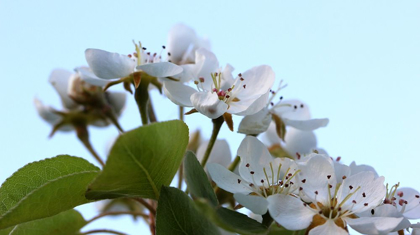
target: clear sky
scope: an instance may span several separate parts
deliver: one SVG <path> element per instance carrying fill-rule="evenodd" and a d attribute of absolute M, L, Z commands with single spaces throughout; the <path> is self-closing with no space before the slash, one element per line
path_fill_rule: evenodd
<path fill-rule="evenodd" d="M 341 156 L 345 163 L 355 162 L 372 165 L 391 184 L 398 183 L 420 189 L 417 172 L 420 161 L 418 154 L 420 126 L 420 91 L 420 1 L 413 1 L 243 1 L 78 1 L 45 1 L 0 0 L 0 62 L 2 91 L 0 95 L 1 112 L 0 119 L 0 181 L 3 181 L 15 171 L 27 163 L 61 154 L 80 156 L 94 162 L 89 154 L 76 139 L 74 133 L 64 134 L 59 133 L 51 139 L 47 138 L 51 128 L 37 116 L 33 103 L 34 95 L 48 103 L 60 108 L 58 97 L 47 81 L 50 71 L 55 68 L 64 68 L 70 70 L 77 66 L 86 65 L 84 54 L 85 48 L 97 48 L 125 54 L 133 52 L 132 39 L 139 40 L 149 49 L 160 50 L 160 46 L 166 43 L 168 30 L 176 23 L 182 22 L 194 28 L 201 35 L 207 35 L 222 65 L 229 63 L 233 65 L 238 73 L 256 65 L 267 64 L 272 66 L 278 79 L 282 79 L 289 85 L 281 94 L 286 98 L 299 98 L 310 106 L 314 118 L 330 117 L 330 126 L 316 131 L 319 145 L 327 150 L 332 157 Z M 104 157 L 107 143 L 118 133 L 114 127 L 102 129 L 91 129 L 91 137 L 98 152 Z M 139 126 L 139 117 L 133 98 L 129 96 L 126 111 L 120 121 L 126 130 Z M 176 118 L 177 108 L 155 93 L 153 97 L 160 120 Z M 186 118 L 191 130 L 208 123 L 206 134 L 210 134 L 210 121 L 198 114 Z M 231 142 L 232 152 L 236 152 L 241 137 L 225 128 L 220 135 Z M 130 222 L 119 230 L 138 235 L 138 230 L 129 226 Z M 93 206 L 84 206 L 86 219 L 92 216 Z M 109 226 L 98 222 L 94 227 Z"/>

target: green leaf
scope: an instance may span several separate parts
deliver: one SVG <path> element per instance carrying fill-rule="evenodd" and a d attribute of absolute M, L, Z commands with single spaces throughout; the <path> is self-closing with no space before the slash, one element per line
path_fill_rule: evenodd
<path fill-rule="evenodd" d="M 91 199 L 109 199 L 123 197 L 136 197 L 158 199 L 161 186 L 170 184 L 182 161 L 188 141 L 188 127 L 181 120 L 172 121 L 157 123 L 141 127 L 125 133 L 118 138 L 111 151 L 103 171 L 89 187 L 85 197 Z"/>
<path fill-rule="evenodd" d="M 204 200 L 198 200 L 194 202 L 196 205 L 206 216 L 208 218 L 217 225 L 227 231 L 246 235 L 263 234 L 267 234 L 267 227 L 252 219 L 245 215 L 229 209 L 223 207 L 219 207 L 215 208 L 208 204 L 208 202 Z"/>
<path fill-rule="evenodd" d="M 270 233 L 269 231 L 268 235 L 288 235 L 301 234 L 305 234 L 305 230 L 297 231 L 290 231 L 285 229 L 285 228 L 277 226 L 274 222 L 270 228 Z"/>
<path fill-rule="evenodd" d="M 178 189 L 169 187 L 162 187 L 160 197 L 158 203 L 156 223 L 156 229 L 157 235 L 164 235 L 168 234 L 175 235 L 216 235 L 220 233 L 216 226 L 206 219 L 207 218 L 196 209 L 192 200 L 184 193 Z"/>
<path fill-rule="evenodd" d="M 32 221 L 17 225 L 13 227 L 5 229 L 0 231 L 0 234 L 3 235 L 2 231 L 6 232 L 3 234 L 14 235 L 74 235 L 79 234 L 80 229 L 87 224 L 81 214 L 77 211 L 72 209 L 58 214 L 51 217 L 41 219 Z"/>
<path fill-rule="evenodd" d="M 189 189 L 192 196 L 196 198 L 203 198 L 208 199 L 213 206 L 217 206 L 218 204 L 217 198 L 209 181 L 208 177 L 203 168 L 196 158 L 195 154 L 190 151 L 188 151 L 185 156 L 184 163 L 186 181 Z"/>
<path fill-rule="evenodd" d="M 0 189 L 0 225 L 0 229 L 25 222 L 51 216 L 73 208 L 76 206 L 89 202 L 84 195 L 88 184 L 97 176 L 99 169 L 84 159 L 65 155 L 61 155 L 56 157 L 28 164 L 16 172 L 4 182 Z"/>

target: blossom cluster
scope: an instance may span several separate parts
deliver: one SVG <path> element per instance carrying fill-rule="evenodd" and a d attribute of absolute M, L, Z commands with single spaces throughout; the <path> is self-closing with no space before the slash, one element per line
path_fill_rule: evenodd
<path fill-rule="evenodd" d="M 385 184 L 385 178 L 377 174 L 373 167 L 352 163 L 346 166 L 340 158 L 332 159 L 324 149 L 318 147 L 314 130 L 328 125 L 328 118 L 312 119 L 307 104 L 295 99 L 284 99 L 279 95 L 286 86 L 281 83 L 275 88 L 275 73 L 270 65 L 258 65 L 236 74 L 232 65 L 220 66 L 218 59 L 212 51 L 208 40 L 197 35 L 192 28 L 179 23 L 169 31 L 168 43 L 158 53 L 151 52 L 140 42 L 134 42 L 134 53 L 122 54 L 92 48 L 86 49 L 85 54 L 87 65 L 74 68 L 74 73 L 59 68 L 52 72 L 49 80 L 58 93 L 63 104 L 63 111 L 44 105 L 36 98 L 35 103 L 39 115 L 53 126 L 52 134 L 58 131 L 76 130 L 77 136 L 101 164 L 105 165 L 93 150 L 88 140 L 87 125 L 102 126 L 114 124 L 120 132 L 124 132 L 118 121 L 126 103 L 126 93 L 108 91 L 109 87 L 122 84 L 125 90 L 134 94 L 141 116 L 143 126 L 156 121 L 150 101 L 149 90 L 155 88 L 176 105 L 180 106 L 182 114 L 193 115 L 202 114 L 212 120 L 215 129 L 209 141 L 200 141 L 196 138 L 191 138 L 189 150 L 193 150 L 215 186 L 234 195 L 230 203 L 221 201 L 222 206 L 238 209 L 244 207 L 254 214 L 269 217 L 276 223 L 271 224 L 292 231 L 306 230 L 309 235 L 334 234 L 349 234 L 349 227 L 363 234 L 420 234 L 420 225 L 412 223 L 411 219 L 420 219 L 420 193 L 413 188 L 399 187 L 399 183 L 390 185 Z M 222 124 L 226 123 L 230 130 L 234 131 L 232 115 L 244 116 L 236 131 L 244 138 L 236 154 L 236 161 L 232 162 L 228 143 L 217 136 Z M 181 190 L 183 178 L 179 184 Z"/>

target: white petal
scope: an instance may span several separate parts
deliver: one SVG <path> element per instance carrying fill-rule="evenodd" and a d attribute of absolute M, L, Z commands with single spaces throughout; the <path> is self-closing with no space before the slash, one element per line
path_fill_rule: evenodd
<path fill-rule="evenodd" d="M 34 99 L 34 104 L 36 109 L 38 113 L 44 121 L 48 122 L 49 124 L 54 125 L 58 124 L 61 120 L 62 119 L 60 116 L 53 112 L 54 110 L 52 107 L 44 105 L 39 99 L 35 98 Z M 70 125 L 64 125 L 58 130 L 63 131 L 69 131 L 73 129 L 74 128 Z"/>
<path fill-rule="evenodd" d="M 316 149 L 317 144 L 317 140 L 315 135 L 313 132 L 309 131 L 301 131 L 297 129 L 293 128 L 288 128 L 286 132 L 285 139 L 285 144 L 284 148 L 291 156 L 295 156 L 297 154 L 295 153 L 306 154 L 312 152 L 313 149 Z"/>
<path fill-rule="evenodd" d="M 49 79 L 49 81 L 51 84 L 55 89 L 59 95 L 63 104 L 63 106 L 67 109 L 72 109 L 78 106 L 69 96 L 68 93 L 69 81 L 70 79 L 73 75 L 73 73 L 67 70 L 61 69 L 54 69 L 51 73 Z"/>
<path fill-rule="evenodd" d="M 325 223 L 314 228 L 309 231 L 309 235 L 348 235 L 348 232 L 342 228 L 337 226 L 334 222 L 335 221 L 331 220 L 328 219 Z"/>
<path fill-rule="evenodd" d="M 304 131 L 312 131 L 321 127 L 324 127 L 328 125 L 329 121 L 329 119 L 328 118 L 320 119 L 299 120 L 293 120 L 285 118 L 282 118 L 283 122 L 284 120 L 285 125 L 291 126 L 297 129 Z"/>
<path fill-rule="evenodd" d="M 276 114 L 283 118 L 285 118 L 293 120 L 307 120 L 311 118 L 310 111 L 308 105 L 299 100 L 284 100 L 278 105 L 276 105 L 273 109 Z"/>
<path fill-rule="evenodd" d="M 165 95 L 173 102 L 178 105 L 185 107 L 192 107 L 193 105 L 191 101 L 191 95 L 197 92 L 195 89 L 180 82 L 170 81 L 164 81 L 163 84 L 163 90 Z"/>
<path fill-rule="evenodd" d="M 102 87 L 109 83 L 111 80 L 99 78 L 92 72 L 90 68 L 86 67 L 79 67 L 75 69 L 78 73 L 81 79 L 92 85 Z"/>
<path fill-rule="evenodd" d="M 212 119 L 215 119 L 221 116 L 226 112 L 228 107 L 227 104 L 220 100 L 216 94 L 213 94 L 209 92 L 197 92 L 193 94 L 192 93 L 190 100 L 196 110 L 203 114 Z"/>
<path fill-rule="evenodd" d="M 264 197 L 251 195 L 246 195 L 239 193 L 235 193 L 234 196 L 235 200 L 240 204 L 252 211 L 252 212 L 256 214 L 263 215 L 267 212 L 268 201 Z"/>
<path fill-rule="evenodd" d="M 341 186 L 337 193 L 337 201 L 341 203 L 344 199 L 346 201 L 342 206 L 343 210 L 351 208 L 351 210 L 360 212 L 370 210 L 380 204 L 385 196 L 386 190 L 384 183 L 384 177 L 375 178 L 374 173 L 369 171 L 365 172 L 361 172 L 355 175 L 350 176 L 343 181 Z M 348 198 L 346 197 L 350 194 L 353 194 Z M 357 202 L 353 204 L 353 200 Z M 361 189 L 355 190 L 360 187 Z"/>
<path fill-rule="evenodd" d="M 156 63 L 153 63 L 140 65 L 136 67 L 137 70 L 141 70 L 148 74 L 149 75 L 155 77 L 169 77 L 182 73 L 183 70 L 182 67 L 169 62 L 160 62 Z"/>
<path fill-rule="evenodd" d="M 126 99 L 127 97 L 126 92 L 108 92 L 108 100 L 113 109 L 117 116 L 120 116 L 125 107 Z"/>
<path fill-rule="evenodd" d="M 229 165 L 231 161 L 231 154 L 228 142 L 224 139 L 220 140 L 219 138 L 215 143 L 208 159 L 208 163 L 217 163 L 227 168 Z M 203 158 L 206 150 L 207 149 L 208 141 L 203 141 L 200 145 L 197 150 L 197 155 L 196 153 L 197 158 L 200 162 Z"/>
<path fill-rule="evenodd" d="M 266 146 L 263 144 L 256 138 L 252 136 L 246 136 L 239 146 L 237 154 L 241 159 L 239 167 L 239 172 L 241 176 L 245 179 L 250 182 L 255 182 L 254 184 L 258 185 L 262 185 L 261 180 L 267 180 L 263 170 L 265 167 L 268 174 L 268 178 L 271 179 L 271 169 L 269 164 L 275 160 L 270 154 Z M 250 174 L 252 170 L 253 174 Z M 272 167 L 277 167 L 276 165 Z"/>
<path fill-rule="evenodd" d="M 256 135 L 266 131 L 268 128 L 271 122 L 271 114 L 269 113 L 267 108 L 265 108 L 260 111 L 252 115 L 245 116 L 242 120 L 239 125 L 238 132 L 241 133 L 251 135 Z"/>
<path fill-rule="evenodd" d="M 355 230 L 361 233 L 366 234 L 386 234 L 394 230 L 394 229 L 403 219 L 403 218 L 381 217 L 361 217 L 363 218 L 352 219 L 346 218 L 346 222 Z"/>
<path fill-rule="evenodd" d="M 196 59 L 195 70 L 194 68 L 195 72 L 194 71 L 195 77 L 196 79 L 201 77 L 204 78 L 204 83 L 202 83 L 203 88 L 206 90 L 210 91 L 213 83 L 213 81 L 211 77 L 211 73 L 217 72 L 219 68 L 219 63 L 215 54 L 203 48 L 201 48 L 196 51 L 195 61 Z"/>
<path fill-rule="evenodd" d="M 192 52 L 192 57 L 194 57 L 194 51 L 188 51 L 190 46 L 194 47 L 197 37 L 194 29 L 183 24 L 175 24 L 170 30 L 168 36 L 167 51 L 172 55 L 168 59 L 177 64 L 180 63 L 183 58 L 186 57 L 188 58 L 191 55 L 184 55 Z"/>
<path fill-rule="evenodd" d="M 289 195 L 276 194 L 268 197 L 267 200 L 269 202 L 268 209 L 271 216 L 275 221 L 284 227 L 289 230 L 299 230 L 307 228 L 310 224 L 315 213 L 311 210 L 306 207 L 302 201 L 298 198 L 293 197 Z"/>
<path fill-rule="evenodd" d="M 356 174 L 360 172 L 366 171 L 370 171 L 374 173 L 375 177 L 377 177 L 379 176 L 373 167 L 369 166 L 370 165 L 366 165 L 360 164 L 362 165 L 357 165 L 356 162 L 353 161 L 350 165 L 351 173 L 352 175 Z"/>
<path fill-rule="evenodd" d="M 251 115 L 256 113 L 266 107 L 268 100 L 268 99 L 270 92 L 267 92 L 256 99 L 246 100 L 242 100 L 238 102 L 231 102 L 229 112 L 238 115 Z"/>
<path fill-rule="evenodd" d="M 136 61 L 128 56 L 119 54 L 117 53 L 113 53 L 98 49 L 87 49 L 85 52 L 86 59 L 89 66 L 97 77 L 105 79 L 110 79 L 126 77 L 127 76 L 134 72 L 134 69 L 136 65 Z"/>
<path fill-rule="evenodd" d="M 419 197 L 420 193 L 416 190 L 412 188 L 404 187 L 406 188 L 398 188 L 397 192 L 402 192 L 403 196 L 402 197 L 396 196 L 397 200 L 402 199 L 407 201 L 407 205 L 406 203 L 405 208 L 403 211 L 403 214 L 406 218 L 411 219 L 419 219 L 420 217 L 420 199 Z M 402 208 L 397 202 L 397 208 L 402 211 Z"/>
<path fill-rule="evenodd" d="M 301 168 L 300 176 L 301 180 L 306 179 L 306 182 L 301 185 L 303 191 L 313 202 L 316 201 L 320 202 L 325 205 L 329 202 L 329 190 L 334 193 L 336 182 L 336 180 L 334 168 L 331 160 L 328 156 L 317 154 L 312 157 L 304 164 L 300 164 L 300 170 Z M 330 190 L 329 185 L 333 186 Z"/>
<path fill-rule="evenodd" d="M 259 65 L 261 66 L 256 66 L 242 73 L 242 77 L 244 80 L 241 85 L 246 85 L 246 88 L 242 90 L 240 94 L 238 94 L 238 98 L 242 100 L 250 97 L 254 97 L 254 100 L 258 98 L 262 95 L 269 91 L 273 84 L 275 79 L 275 74 L 271 67 L 267 65 Z"/>
<path fill-rule="evenodd" d="M 212 179 L 218 186 L 219 187 L 229 192 L 234 193 L 239 193 L 248 194 L 252 192 L 252 191 L 249 187 L 248 182 L 246 181 L 241 177 L 233 173 L 224 167 L 216 163 L 211 163 L 207 165 L 207 167 L 208 171 Z"/>
<path fill-rule="evenodd" d="M 334 166 L 337 182 L 340 183 L 342 182 L 343 178 L 346 178 L 350 176 L 350 170 L 349 166 L 342 164 L 336 161 L 334 161 Z"/>

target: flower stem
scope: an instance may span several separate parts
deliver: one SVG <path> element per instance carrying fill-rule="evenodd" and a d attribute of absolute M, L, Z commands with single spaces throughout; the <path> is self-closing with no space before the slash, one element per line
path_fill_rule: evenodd
<path fill-rule="evenodd" d="M 179 120 L 184 121 L 184 107 L 183 106 L 179 106 Z"/>
<path fill-rule="evenodd" d="M 95 230 L 91 230 L 80 234 L 83 235 L 84 235 L 96 233 L 107 233 L 121 235 L 127 235 L 126 233 L 122 233 L 117 231 L 105 229 L 99 229 Z"/>
<path fill-rule="evenodd" d="M 142 79 L 138 87 L 136 88 L 134 96 L 140 113 L 142 124 L 143 125 L 147 125 L 148 123 L 148 118 L 147 107 L 149 98 L 148 87 L 149 83 L 148 79 Z"/>
<path fill-rule="evenodd" d="M 229 171 L 233 172 L 239 163 L 240 161 L 240 157 L 237 155 L 234 160 L 231 164 L 228 169 Z"/>
<path fill-rule="evenodd" d="M 157 122 L 156 114 L 155 113 L 152 102 L 149 96 L 148 106 L 147 109 L 149 117 L 151 123 L 156 122 Z"/>
<path fill-rule="evenodd" d="M 122 211 L 118 212 L 105 212 L 98 215 L 94 217 L 86 222 L 87 224 L 92 222 L 103 217 L 111 215 L 135 215 L 140 216 L 144 218 L 148 218 L 148 215 L 140 212 L 139 212 Z"/>
<path fill-rule="evenodd" d="M 210 139 L 206 150 L 203 158 L 201 164 L 203 167 L 204 168 L 207 162 L 213 147 L 215 143 L 219 132 L 224 122 L 224 120 L 223 116 L 218 117 L 220 118 L 212 119 L 213 125 L 213 129 L 212 134 Z"/>
<path fill-rule="evenodd" d="M 103 168 L 106 165 L 93 148 L 89 140 L 89 136 L 88 131 L 86 125 L 79 125 L 81 126 L 77 126 L 76 129 L 77 136 L 82 143 L 86 148 L 93 156 L 98 162 Z"/>

